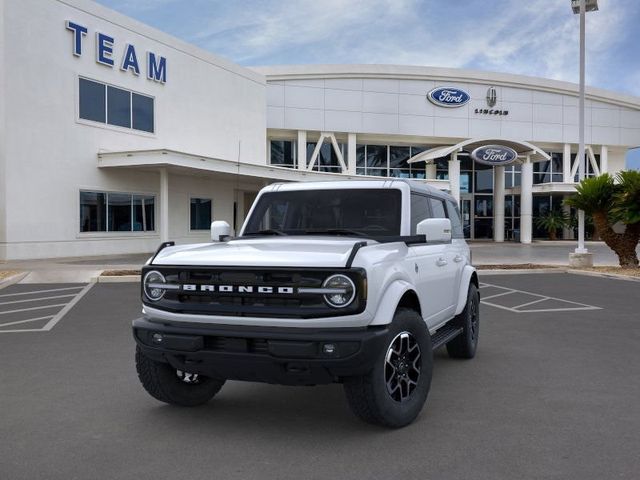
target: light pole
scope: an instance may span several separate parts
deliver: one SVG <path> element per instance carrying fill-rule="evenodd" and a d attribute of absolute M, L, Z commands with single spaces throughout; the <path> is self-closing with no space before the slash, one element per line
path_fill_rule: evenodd
<path fill-rule="evenodd" d="M 584 143 L 585 129 L 585 13 L 588 11 L 597 11 L 598 7 L 597 0 L 571 0 L 572 9 L 574 14 L 580 14 L 580 66 L 579 89 L 579 137 L 578 160 L 578 171 L 579 181 L 583 180 L 585 176 L 585 147 Z M 588 252 L 585 246 L 585 214 L 583 210 L 578 210 L 578 245 L 575 250 L 575 254 L 586 256 Z M 584 259 L 582 260 L 593 261 L 590 259 Z"/>

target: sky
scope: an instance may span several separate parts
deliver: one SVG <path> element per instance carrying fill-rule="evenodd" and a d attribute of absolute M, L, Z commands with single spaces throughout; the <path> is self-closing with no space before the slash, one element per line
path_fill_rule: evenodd
<path fill-rule="evenodd" d="M 293 64 L 371 63 L 457 67 L 529 75 L 574 82 L 578 81 L 579 24 L 577 15 L 572 14 L 569 0 L 226 0 L 97 0 L 101 4 L 245 66 Z M 640 97 L 640 0 L 598 0 L 600 11 L 587 13 L 586 32 L 586 81 L 589 85 Z M 640 169 L 640 148 L 628 156 L 629 166 Z"/>

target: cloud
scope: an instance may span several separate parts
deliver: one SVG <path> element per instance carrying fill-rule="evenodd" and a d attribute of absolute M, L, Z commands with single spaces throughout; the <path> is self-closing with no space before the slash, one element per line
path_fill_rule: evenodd
<path fill-rule="evenodd" d="M 215 0 L 192 0 L 188 3 L 171 0 L 100 0 L 106 4 L 202 47 L 245 65 L 330 63 L 370 63 L 422 65 L 471 68 L 537 76 L 576 82 L 578 78 L 579 17 L 572 14 L 568 0 L 303 0 L 295 1 L 273 0 L 229 1 Z M 635 0 L 599 0 L 600 11 L 587 14 L 587 83 L 599 87 L 622 90 L 640 95 L 640 58 L 635 45 L 639 38 L 635 28 L 640 16 L 640 3 Z"/>

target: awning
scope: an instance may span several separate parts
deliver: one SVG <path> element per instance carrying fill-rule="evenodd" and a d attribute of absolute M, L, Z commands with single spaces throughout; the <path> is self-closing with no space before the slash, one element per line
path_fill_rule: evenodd
<path fill-rule="evenodd" d="M 532 161 L 537 161 L 550 160 L 550 156 L 540 148 L 528 142 L 505 139 L 493 138 L 487 138 L 481 139 L 475 138 L 465 140 L 457 144 L 449 146 L 441 146 L 430 149 L 420 153 L 409 159 L 407 163 L 428 162 L 432 162 L 436 159 L 448 156 L 452 153 L 463 150 L 471 151 L 481 146 L 498 144 L 509 147 L 515 150 L 519 156 L 529 156 Z"/>

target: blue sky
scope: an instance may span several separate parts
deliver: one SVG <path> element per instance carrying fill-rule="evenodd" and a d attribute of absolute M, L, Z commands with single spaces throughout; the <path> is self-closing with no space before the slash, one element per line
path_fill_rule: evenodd
<path fill-rule="evenodd" d="M 224 0 L 97 0 L 102 4 L 205 49 L 244 65 L 355 63 L 405 64 L 471 68 L 537 76 L 578 82 L 578 16 L 571 14 L 570 0 Z M 587 85 L 640 96 L 640 2 L 636 0 L 599 0 L 600 11 L 587 14 Z M 640 168 L 640 151 L 630 154 L 631 167 Z"/>

